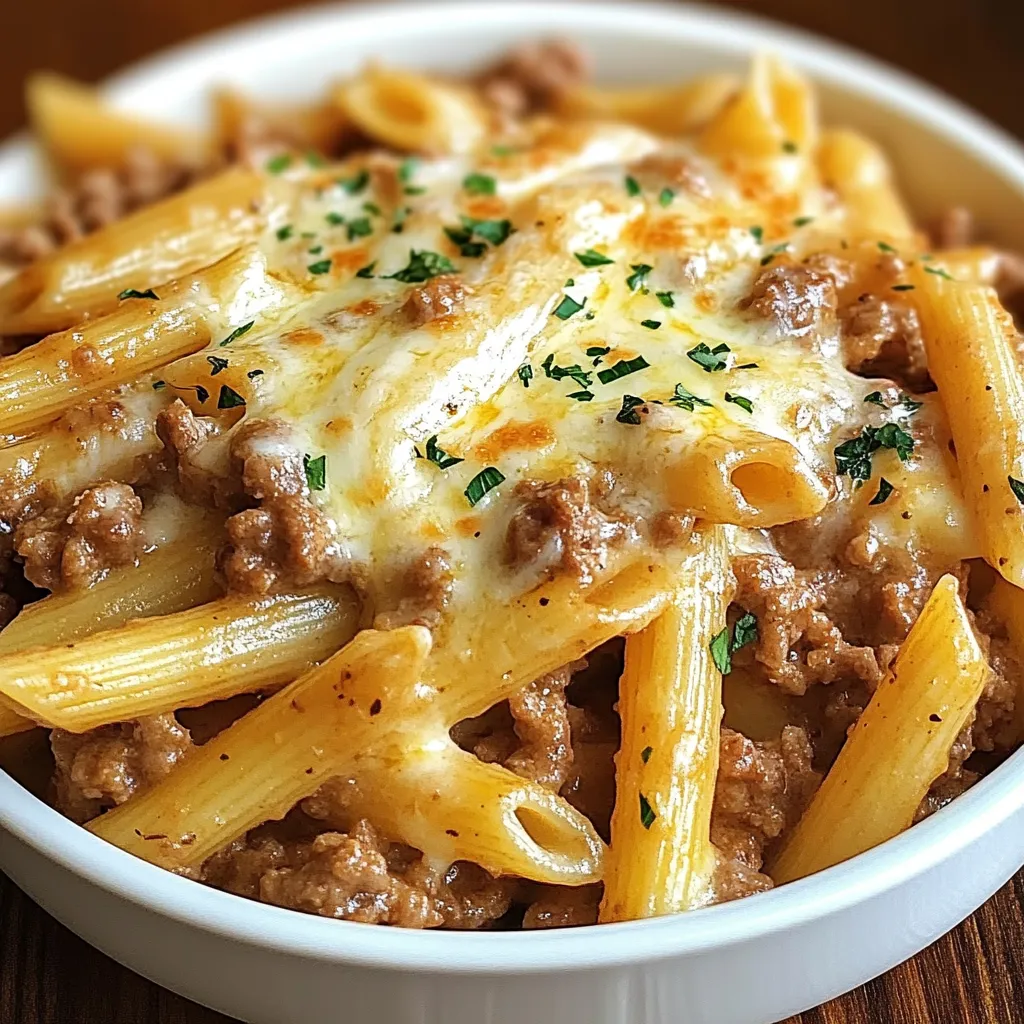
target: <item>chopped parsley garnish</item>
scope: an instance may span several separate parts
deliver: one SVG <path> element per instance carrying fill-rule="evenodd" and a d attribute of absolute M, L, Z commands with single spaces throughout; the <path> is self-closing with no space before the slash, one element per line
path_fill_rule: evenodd
<path fill-rule="evenodd" d="M 403 188 L 403 194 L 411 196 L 426 194 L 427 190 L 425 186 L 414 186 L 410 185 Z"/>
<path fill-rule="evenodd" d="M 864 397 L 863 401 L 869 403 L 877 405 L 883 408 L 887 408 L 882 395 L 880 391 L 874 391 Z"/>
<path fill-rule="evenodd" d="M 292 162 L 292 157 L 288 154 L 281 154 L 268 159 L 265 165 L 265 169 L 272 174 L 280 174 L 290 166 Z"/>
<path fill-rule="evenodd" d="M 639 793 L 640 817 L 640 821 L 645 830 L 649 830 L 657 817 L 649 802 L 643 793 Z"/>
<path fill-rule="evenodd" d="M 370 177 L 368 170 L 363 169 L 354 176 L 346 179 L 345 178 L 337 179 L 337 184 L 347 193 L 351 195 L 356 195 L 363 191 L 369 183 Z"/>
<path fill-rule="evenodd" d="M 343 224 L 345 221 L 345 217 L 341 214 L 335 211 L 330 211 L 325 216 L 325 220 L 330 224 L 336 226 Z"/>
<path fill-rule="evenodd" d="M 646 319 L 641 322 L 641 326 L 652 330 L 656 330 L 660 328 L 662 322 L 652 319 Z"/>
<path fill-rule="evenodd" d="M 497 182 L 495 178 L 491 176 L 477 172 L 472 172 L 463 179 L 462 186 L 465 191 L 472 195 L 495 195 L 497 190 Z"/>
<path fill-rule="evenodd" d="M 412 179 L 419 165 L 419 160 L 414 157 L 407 157 L 401 163 L 398 168 L 397 175 L 400 181 L 406 186 Z"/>
<path fill-rule="evenodd" d="M 789 248 L 789 242 L 784 242 L 773 247 L 760 261 L 760 266 L 767 266 L 774 260 L 775 256 L 785 251 Z"/>
<path fill-rule="evenodd" d="M 914 415 L 917 411 L 923 407 L 924 403 L 916 401 L 909 395 L 904 392 L 901 392 L 896 408 L 901 407 L 907 410 L 907 417 Z"/>
<path fill-rule="evenodd" d="M 254 321 L 250 321 L 233 330 L 226 338 L 219 343 L 219 347 L 224 347 L 246 334 L 254 325 Z"/>
<path fill-rule="evenodd" d="M 658 202 L 663 207 L 668 207 L 672 202 L 675 196 L 675 191 L 667 186 L 660 191 Z"/>
<path fill-rule="evenodd" d="M 364 216 L 348 222 L 347 231 L 347 238 L 349 242 L 356 238 L 370 236 L 373 232 L 373 228 L 369 218 Z"/>
<path fill-rule="evenodd" d="M 444 227 L 446 235 L 458 246 L 463 256 L 473 258 L 482 255 L 485 250 L 487 242 L 495 246 L 503 244 L 514 230 L 509 220 L 479 220 L 463 215 L 461 215 L 462 227 Z M 474 235 L 484 240 L 483 242 L 472 242 Z"/>
<path fill-rule="evenodd" d="M 585 267 L 592 267 L 613 264 L 614 260 L 592 248 L 588 248 L 586 251 L 574 253 L 576 259 Z"/>
<path fill-rule="evenodd" d="M 207 362 L 211 364 L 211 376 L 217 375 L 218 373 L 227 368 L 229 364 L 228 360 L 215 355 L 211 355 L 206 357 Z"/>
<path fill-rule="evenodd" d="M 440 275 L 453 272 L 457 270 L 446 256 L 427 250 L 410 250 L 409 262 L 406 267 L 390 275 L 382 275 L 386 279 L 393 279 L 405 283 L 421 283 Z"/>
<path fill-rule="evenodd" d="M 915 286 L 912 284 L 899 284 L 892 286 L 892 290 L 901 292 L 906 291 L 914 290 Z"/>
<path fill-rule="evenodd" d="M 317 261 L 312 264 L 308 265 L 307 270 L 314 275 L 321 275 L 327 273 L 330 269 L 333 261 L 329 258 L 323 260 Z"/>
<path fill-rule="evenodd" d="M 758 640 L 758 628 L 756 615 L 749 612 L 745 612 L 735 623 L 731 651 L 734 652 Z"/>
<path fill-rule="evenodd" d="M 745 612 L 736 622 L 730 639 L 730 631 L 727 624 L 714 638 L 709 646 L 714 663 L 722 675 L 728 675 L 732 669 L 732 654 L 744 647 L 756 641 L 759 635 L 756 616 L 749 612 Z"/>
<path fill-rule="evenodd" d="M 646 368 L 650 365 L 641 354 L 632 359 L 626 360 L 620 360 L 606 369 L 598 371 L 598 379 L 603 384 L 607 384 L 615 380 Z"/>
<path fill-rule="evenodd" d="M 396 210 L 394 216 L 393 224 L 391 229 L 392 233 L 400 234 L 403 233 L 406 219 L 411 212 L 411 208 L 407 207 L 403 207 Z"/>
<path fill-rule="evenodd" d="M 663 307 L 672 308 L 675 306 L 673 293 L 670 291 L 655 292 L 656 297 Z"/>
<path fill-rule="evenodd" d="M 644 764 L 648 763 L 653 752 L 653 748 L 650 746 L 646 746 L 641 752 L 641 759 Z"/>
<path fill-rule="evenodd" d="M 524 388 L 529 388 L 529 383 L 533 376 L 532 366 L 528 363 L 524 363 L 517 369 L 517 375 Z"/>
<path fill-rule="evenodd" d="M 152 383 L 152 390 L 161 390 L 166 389 L 167 385 L 166 381 L 162 380 L 158 380 Z"/>
<path fill-rule="evenodd" d="M 635 265 L 630 265 L 633 273 L 628 276 L 626 280 L 627 285 L 631 291 L 635 291 L 644 284 L 647 276 L 653 268 L 651 265 L 643 264 L 637 264 Z"/>
<path fill-rule="evenodd" d="M 871 505 L 879 505 L 884 503 L 892 493 L 894 489 L 893 485 L 883 477 L 880 479 L 878 491 L 868 504 Z"/>
<path fill-rule="evenodd" d="M 128 288 L 119 293 L 118 300 L 133 299 L 158 299 L 157 295 L 153 289 L 149 289 L 142 291 L 132 288 Z"/>
<path fill-rule="evenodd" d="M 594 365 L 596 366 L 602 357 L 611 351 L 610 346 L 592 346 L 585 349 L 585 354 L 589 357 L 595 360 Z"/>
<path fill-rule="evenodd" d="M 470 506 L 475 506 L 486 494 L 504 481 L 505 477 L 496 467 L 490 466 L 480 471 L 470 482 L 464 492 Z"/>
<path fill-rule="evenodd" d="M 570 277 L 566 279 L 563 288 L 569 288 L 575 286 L 575 282 L 574 278 Z"/>
<path fill-rule="evenodd" d="M 319 255 L 323 250 L 323 246 L 319 244 L 307 250 L 310 255 Z"/>
<path fill-rule="evenodd" d="M 711 402 L 695 395 L 686 389 L 682 383 L 676 383 L 673 396 L 667 401 L 672 404 L 691 412 L 694 411 L 695 405 L 699 405 L 705 407 L 713 407 Z"/>
<path fill-rule="evenodd" d="M 292 224 L 287 224 L 277 229 L 276 234 L 277 239 L 281 241 L 286 240 L 292 236 L 294 230 Z"/>
<path fill-rule="evenodd" d="M 571 393 L 565 397 L 581 402 L 589 402 L 594 398 L 594 394 L 588 390 L 584 390 Z"/>
<path fill-rule="evenodd" d="M 256 368 L 247 372 L 247 378 L 251 380 L 256 378 L 256 377 L 264 375 L 264 370 Z"/>
<path fill-rule="evenodd" d="M 621 407 L 616 416 L 616 421 L 621 423 L 633 425 L 640 425 L 641 420 L 638 408 L 646 404 L 646 400 L 640 397 L 627 394 L 623 396 Z"/>
<path fill-rule="evenodd" d="M 782 150 L 789 154 L 794 154 L 798 152 L 798 148 L 795 142 L 786 140 L 782 145 Z"/>
<path fill-rule="evenodd" d="M 877 244 L 878 249 L 884 253 L 891 254 L 897 254 L 897 249 L 891 245 L 883 241 L 878 241 Z"/>
<path fill-rule="evenodd" d="M 307 164 L 311 167 L 316 168 L 326 166 L 327 161 L 325 160 L 323 156 L 315 151 L 309 150 L 304 155 Z"/>
<path fill-rule="evenodd" d="M 740 395 L 736 395 L 726 392 L 724 396 L 725 401 L 736 405 L 745 410 L 748 414 L 752 414 L 753 404 L 750 399 Z"/>
<path fill-rule="evenodd" d="M 802 216 L 793 220 L 793 226 L 799 228 L 807 225 L 813 222 L 815 218 L 812 216 Z"/>
<path fill-rule="evenodd" d="M 754 239 L 756 243 L 761 244 L 763 241 L 763 227 L 759 225 L 749 227 L 749 232 Z"/>
<path fill-rule="evenodd" d="M 550 353 L 541 364 L 546 377 L 557 380 L 563 379 L 567 377 L 571 379 L 582 388 L 588 388 L 592 385 L 593 376 L 591 372 L 583 369 L 578 363 L 564 368 L 554 363 L 554 354 Z"/>
<path fill-rule="evenodd" d="M 381 216 L 382 212 L 379 206 L 375 203 L 367 201 L 362 204 L 362 209 L 369 214 L 376 216 Z"/>
<path fill-rule="evenodd" d="M 636 179 L 631 176 L 626 176 L 624 180 L 624 184 L 627 194 L 632 197 L 640 196 L 641 192 L 641 188 Z"/>
<path fill-rule="evenodd" d="M 429 461 L 433 463 L 443 470 L 463 462 L 463 458 L 455 457 L 447 453 L 437 445 L 437 435 L 435 434 L 427 440 L 425 448 L 425 456 L 421 455 L 418 448 L 415 449 L 417 457 L 424 457 Z"/>
<path fill-rule="evenodd" d="M 373 271 L 376 265 L 376 261 L 374 261 L 369 264 L 361 268 L 356 272 L 355 277 L 365 279 L 369 279 L 374 277 Z"/>
<path fill-rule="evenodd" d="M 553 314 L 560 319 L 566 320 L 582 310 L 586 303 L 586 297 L 582 302 L 578 302 L 569 295 L 563 295 L 562 299 L 553 311 Z"/>
<path fill-rule="evenodd" d="M 713 349 L 709 348 L 706 343 L 702 342 L 687 352 L 687 356 L 708 373 L 725 370 L 728 365 L 727 360 L 722 357 L 722 353 L 727 353 L 731 351 L 728 345 L 724 343 L 719 344 Z"/>
<path fill-rule="evenodd" d="M 177 390 L 195 391 L 198 400 L 200 404 L 204 404 L 210 397 L 207 389 L 201 385 L 187 386 L 172 385 L 171 386 Z"/>
<path fill-rule="evenodd" d="M 1021 504 L 1024 504 L 1024 482 L 1014 478 L 1012 476 L 1008 476 L 1007 478 L 1010 488 L 1014 495 Z"/>
<path fill-rule="evenodd" d="M 246 404 L 245 399 L 233 389 L 227 385 L 222 385 L 219 394 L 217 406 L 220 409 L 228 409 L 238 407 L 244 407 Z"/>
<path fill-rule="evenodd" d="M 325 489 L 326 479 L 326 455 L 321 455 L 313 460 L 308 453 L 303 455 L 303 466 L 308 488 L 312 491 L 321 491 Z"/>
<path fill-rule="evenodd" d="M 937 267 L 926 266 L 924 268 L 925 272 L 938 276 L 946 280 L 953 281 L 956 279 L 945 270 L 945 269 Z"/>
<path fill-rule="evenodd" d="M 915 446 L 914 438 L 894 423 L 888 423 L 880 427 L 865 427 L 862 433 L 837 446 L 834 451 L 838 475 L 847 475 L 856 481 L 865 481 L 870 479 L 872 470 L 871 458 L 874 453 L 883 448 L 894 450 L 901 461 L 907 461 Z"/>

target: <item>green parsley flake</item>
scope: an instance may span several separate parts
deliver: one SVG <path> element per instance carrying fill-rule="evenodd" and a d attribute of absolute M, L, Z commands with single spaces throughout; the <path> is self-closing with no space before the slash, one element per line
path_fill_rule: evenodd
<path fill-rule="evenodd" d="M 1012 476 L 1008 476 L 1007 478 L 1010 488 L 1014 495 L 1021 504 L 1024 504 L 1024 482 L 1014 478 Z"/>
<path fill-rule="evenodd" d="M 509 220 L 479 220 L 463 215 L 460 218 L 462 222 L 462 227 L 444 227 L 445 233 L 460 249 L 460 253 L 466 257 L 473 258 L 481 256 L 486 249 L 486 242 L 496 246 L 503 244 L 514 230 Z M 472 241 L 474 235 L 484 241 Z"/>
<path fill-rule="evenodd" d="M 763 227 L 759 225 L 749 227 L 749 232 L 757 244 L 761 244 L 763 241 Z"/>
<path fill-rule="evenodd" d="M 639 793 L 640 821 L 645 830 L 649 830 L 657 817 L 649 802 L 643 793 Z"/>
<path fill-rule="evenodd" d="M 626 280 L 627 285 L 631 291 L 635 291 L 644 284 L 647 276 L 653 268 L 651 265 L 643 264 L 630 265 L 633 273 L 628 276 Z"/>
<path fill-rule="evenodd" d="M 247 372 L 247 378 L 251 380 L 257 377 L 264 375 L 264 371 L 261 369 L 254 369 Z"/>
<path fill-rule="evenodd" d="M 244 407 L 246 404 L 245 399 L 233 389 L 227 385 L 222 385 L 220 391 L 217 405 L 218 409 L 228 409 L 238 407 Z"/>
<path fill-rule="evenodd" d="M 400 164 L 398 170 L 398 178 L 403 184 L 407 184 L 411 181 L 419 166 L 420 161 L 414 157 L 407 157 Z"/>
<path fill-rule="evenodd" d="M 533 376 L 532 366 L 528 363 L 524 363 L 517 369 L 517 375 L 524 388 L 529 388 L 529 383 Z"/>
<path fill-rule="evenodd" d="M 337 180 L 337 184 L 347 193 L 351 195 L 356 195 L 362 192 L 370 182 L 370 175 L 368 170 L 363 169 L 354 176 L 346 179 L 342 178 Z"/>
<path fill-rule="evenodd" d="M 655 292 L 655 295 L 662 306 L 668 308 L 672 308 L 675 306 L 673 293 L 670 291 Z"/>
<path fill-rule="evenodd" d="M 277 229 L 276 234 L 277 239 L 281 241 L 286 240 L 292 236 L 294 228 L 290 223 Z"/>
<path fill-rule="evenodd" d="M 327 259 L 321 260 L 309 265 L 307 269 L 312 275 L 322 275 L 326 273 L 330 270 L 333 261 L 329 258 Z"/>
<path fill-rule="evenodd" d="M 404 232 L 405 221 L 412 210 L 408 207 L 404 207 L 395 211 L 393 225 L 391 229 L 392 233 L 400 234 Z"/>
<path fill-rule="evenodd" d="M 723 676 L 730 674 L 732 667 L 732 654 L 758 639 L 758 630 L 756 617 L 752 613 L 746 612 L 736 621 L 731 638 L 728 624 L 714 637 L 709 646 L 714 663 Z"/>
<path fill-rule="evenodd" d="M 165 389 L 167 385 L 166 381 L 158 380 L 152 383 L 152 389 L 157 391 Z"/>
<path fill-rule="evenodd" d="M 888 423 L 880 427 L 865 427 L 862 433 L 837 446 L 834 451 L 838 475 L 849 475 L 852 480 L 862 482 L 870 479 L 872 471 L 872 454 L 883 448 L 894 450 L 901 461 L 908 461 L 915 445 L 915 439 L 894 423 Z"/>
<path fill-rule="evenodd" d="M 464 493 L 471 507 L 479 503 L 486 494 L 504 481 L 505 477 L 496 467 L 490 466 L 480 471 L 470 482 Z"/>
<path fill-rule="evenodd" d="M 210 397 L 207 389 L 200 385 L 188 386 L 170 385 L 177 390 L 190 391 L 195 391 L 198 400 L 200 404 L 204 404 Z"/>
<path fill-rule="evenodd" d="M 872 392 L 865 396 L 863 400 L 864 402 L 874 404 L 883 408 L 887 408 L 881 392 L 876 390 L 877 391 Z"/>
<path fill-rule="evenodd" d="M 814 216 L 802 216 L 797 218 L 792 222 L 794 227 L 800 228 L 806 226 L 814 221 Z"/>
<path fill-rule="evenodd" d="M 219 343 L 219 347 L 224 347 L 246 334 L 254 325 L 254 321 L 250 321 L 233 330 L 224 340 Z"/>
<path fill-rule="evenodd" d="M 883 241 L 878 241 L 877 244 L 878 249 L 884 253 L 889 254 L 896 254 L 898 250 L 891 245 Z"/>
<path fill-rule="evenodd" d="M 626 176 L 624 180 L 624 184 L 627 194 L 632 197 L 640 196 L 641 192 L 641 188 L 636 179 L 631 176 Z"/>
<path fill-rule="evenodd" d="M 367 213 L 376 216 L 381 216 L 382 212 L 379 206 L 375 203 L 367 201 L 362 204 L 362 209 Z"/>
<path fill-rule="evenodd" d="M 437 445 L 437 435 L 435 434 L 427 440 L 425 458 L 436 465 L 443 470 L 463 462 L 463 458 L 455 457 L 447 453 Z"/>
<path fill-rule="evenodd" d="M 316 245 L 308 250 L 308 253 L 314 255 L 319 255 L 323 250 L 323 245 Z"/>
<path fill-rule="evenodd" d="M 668 207 L 672 202 L 675 197 L 675 193 L 673 189 L 666 187 L 660 191 L 658 202 L 663 207 Z"/>
<path fill-rule="evenodd" d="M 265 164 L 265 169 L 272 174 L 280 174 L 290 166 L 292 162 L 292 157 L 288 154 L 280 154 L 267 160 Z"/>
<path fill-rule="evenodd" d="M 427 188 L 423 186 L 406 186 L 403 190 L 404 195 L 413 196 L 425 194 L 427 192 Z"/>
<path fill-rule="evenodd" d="M 644 764 L 648 763 L 653 752 L 653 748 L 651 746 L 647 746 L 642 750 L 641 755 L 641 759 Z"/>
<path fill-rule="evenodd" d="M 621 360 L 610 367 L 598 372 L 598 379 L 603 384 L 607 384 L 615 380 L 646 368 L 650 365 L 641 354 L 630 360 Z"/>
<path fill-rule="evenodd" d="M 723 676 L 730 674 L 732 666 L 731 662 L 729 629 L 726 625 L 713 639 L 709 645 L 711 654 L 716 667 Z"/>
<path fill-rule="evenodd" d="M 554 362 L 555 355 L 551 353 L 545 359 L 541 365 L 546 377 L 557 380 L 569 377 L 582 388 L 590 388 L 593 377 L 592 372 L 584 370 L 577 363 L 567 367 L 558 366 Z"/>
<path fill-rule="evenodd" d="M 912 284 L 900 284 L 892 286 L 892 290 L 900 292 L 915 290 L 915 286 Z"/>
<path fill-rule="evenodd" d="M 377 261 L 374 261 L 369 264 L 359 269 L 354 276 L 357 278 L 368 279 L 373 278 L 374 274 L 373 272 Z"/>
<path fill-rule="evenodd" d="M 883 477 L 880 479 L 878 491 L 868 504 L 871 505 L 881 505 L 887 500 L 892 493 L 894 489 L 893 485 Z"/>
<path fill-rule="evenodd" d="M 614 260 L 592 248 L 588 248 L 586 251 L 574 253 L 576 259 L 585 267 L 592 267 L 613 264 Z"/>
<path fill-rule="evenodd" d="M 308 454 L 303 455 L 303 466 L 308 487 L 310 491 L 321 491 L 325 489 L 326 483 L 326 455 L 321 455 L 314 459 Z"/>
<path fill-rule="evenodd" d="M 218 373 L 227 368 L 229 364 L 228 360 L 215 355 L 211 355 L 206 357 L 207 362 L 211 365 L 211 376 L 217 375 Z"/>
<path fill-rule="evenodd" d="M 306 163 L 311 167 L 316 168 L 326 166 L 327 162 L 321 154 L 311 150 L 305 153 L 304 155 Z"/>
<path fill-rule="evenodd" d="M 582 391 L 574 392 L 567 395 L 568 398 L 581 402 L 588 402 L 594 399 L 594 394 L 586 389 Z"/>
<path fill-rule="evenodd" d="M 347 237 L 348 241 L 352 241 L 356 238 L 370 236 L 373 232 L 373 228 L 368 217 L 363 216 L 348 222 L 347 231 Z"/>
<path fill-rule="evenodd" d="M 330 224 L 336 226 L 343 224 L 345 221 L 345 217 L 341 214 L 335 211 L 330 211 L 325 216 L 325 220 Z"/>
<path fill-rule="evenodd" d="M 740 395 L 736 395 L 726 392 L 724 396 L 725 401 L 736 405 L 745 410 L 748 414 L 752 414 L 753 404 L 750 399 Z"/>
<path fill-rule="evenodd" d="M 610 346 L 592 346 L 585 349 L 585 353 L 589 358 L 599 359 L 611 351 Z"/>
<path fill-rule="evenodd" d="M 691 412 L 695 411 L 695 406 L 698 405 L 709 408 L 713 407 L 711 402 L 695 395 L 686 389 L 682 383 L 676 383 L 673 396 L 668 401 L 672 404 Z"/>
<path fill-rule="evenodd" d="M 755 642 L 759 635 L 756 615 L 746 611 L 735 623 L 730 653 L 734 653 L 744 647 Z"/>
<path fill-rule="evenodd" d="M 784 242 L 773 247 L 760 261 L 760 266 L 766 266 L 770 264 L 778 254 L 786 251 L 789 247 L 789 242 Z"/>
<path fill-rule="evenodd" d="M 640 408 L 646 405 L 646 400 L 641 397 L 625 394 L 622 399 L 621 407 L 616 416 L 616 421 L 624 424 L 635 425 L 641 425 Z"/>
<path fill-rule="evenodd" d="M 640 322 L 642 326 L 648 329 L 655 330 L 659 329 L 661 325 L 661 322 L 653 319 L 645 319 Z"/>
<path fill-rule="evenodd" d="M 463 179 L 462 186 L 465 191 L 472 195 L 495 195 L 497 190 L 497 182 L 495 178 L 491 176 L 477 172 L 472 172 Z"/>
<path fill-rule="evenodd" d="M 943 268 L 926 266 L 928 267 L 924 267 L 925 272 L 938 276 L 946 280 L 952 281 L 957 280 Z"/>
<path fill-rule="evenodd" d="M 382 275 L 386 279 L 393 279 L 405 283 L 421 283 L 439 275 L 456 272 L 456 269 L 446 256 L 427 250 L 410 250 L 409 262 L 406 267 L 390 275 Z"/>
<path fill-rule="evenodd" d="M 553 314 L 561 320 L 566 320 L 582 310 L 586 304 L 586 297 L 582 302 L 578 302 L 569 295 L 563 295 L 561 300 L 553 311 Z"/>
<path fill-rule="evenodd" d="M 795 142 L 791 141 L 785 141 L 782 145 L 782 150 L 788 154 L 794 154 L 798 152 L 798 148 Z"/>
<path fill-rule="evenodd" d="M 731 351 L 728 345 L 724 343 L 719 344 L 713 349 L 709 348 L 706 343 L 702 342 L 687 352 L 687 357 L 699 365 L 708 373 L 725 370 L 728 365 L 728 360 L 722 357 L 722 353 L 727 353 Z"/>
<path fill-rule="evenodd" d="M 128 288 L 118 294 L 118 300 L 135 299 L 158 299 L 157 295 L 153 289 L 149 289 L 142 291 L 132 288 Z"/>

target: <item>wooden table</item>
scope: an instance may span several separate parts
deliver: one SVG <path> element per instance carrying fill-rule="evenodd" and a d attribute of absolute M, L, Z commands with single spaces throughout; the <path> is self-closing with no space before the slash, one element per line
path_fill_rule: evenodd
<path fill-rule="evenodd" d="M 1024 69 L 1018 44 L 1024 29 L 1024 5 L 1015 0 L 741 0 L 731 5 L 761 13 L 831 36 L 907 68 L 951 92 L 1020 136 L 1024 136 Z M 865 987 L 788 1023 L 797 1024 L 1013 1024 L 1024 1020 L 1024 877 L 1022 873 L 968 921 L 919 956 Z M 101 77 L 130 61 L 182 39 L 290 4 L 281 0 L 95 0 L 37 0 L 33 3 L 2 0 L 3 59 L 0 63 L 0 137 L 23 123 L 20 84 L 27 71 L 47 66 L 90 81 Z M 59 926 L 0 875 L 0 1024 L 211 1024 L 228 1020 L 152 985 L 110 961 Z"/>

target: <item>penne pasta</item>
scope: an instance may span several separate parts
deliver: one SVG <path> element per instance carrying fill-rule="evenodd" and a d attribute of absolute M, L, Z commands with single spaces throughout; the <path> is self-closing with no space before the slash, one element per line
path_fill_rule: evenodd
<path fill-rule="evenodd" d="M 779 885 L 830 867 L 877 845 L 907 829 L 934 780 L 946 770 L 951 746 L 971 715 L 987 679 L 988 667 L 959 596 L 956 578 L 947 575 L 940 580 L 903 644 L 890 672 L 877 688 L 867 708 L 858 719 L 819 791 L 767 870 Z"/>
<path fill-rule="evenodd" d="M 622 742 L 616 758 L 616 796 L 600 921 L 624 921 L 680 912 L 707 902 L 716 858 L 710 839 L 710 820 L 718 767 L 719 733 L 722 714 L 721 675 L 711 656 L 711 642 L 724 626 L 729 597 L 729 566 L 723 530 L 707 527 L 699 539 L 700 549 L 682 566 L 673 603 L 644 630 L 627 638 L 624 673 L 620 685 L 618 710 L 622 725 Z"/>
<path fill-rule="evenodd" d="M 260 598 L 228 597 L 170 615 L 135 620 L 73 642 L 16 651 L 0 656 L 0 694 L 27 717 L 53 727 L 80 732 L 143 715 L 163 713 L 181 707 L 197 706 L 246 692 L 258 691 L 289 681 L 345 643 L 355 631 L 359 605 L 350 593 L 319 589 L 304 593 Z"/>
<path fill-rule="evenodd" d="M 947 413 L 966 498 L 973 511 L 986 561 L 1015 586 L 1024 585 L 1024 388 L 1016 352 L 1018 337 L 1015 325 L 991 288 L 946 280 L 943 268 L 924 263 L 915 269 L 914 280 L 930 370 Z"/>

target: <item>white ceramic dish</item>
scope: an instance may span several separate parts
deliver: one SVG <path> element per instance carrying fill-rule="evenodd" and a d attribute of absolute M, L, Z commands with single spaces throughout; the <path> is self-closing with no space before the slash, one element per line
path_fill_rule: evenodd
<path fill-rule="evenodd" d="M 101 950 L 160 984 L 246 1021 L 366 1024 L 677 1024 L 765 1024 L 817 1004 L 873 977 L 924 947 L 976 908 L 1024 862 L 1024 751 L 950 806 L 894 841 L 818 876 L 748 900 L 656 921 L 543 933 L 420 933 L 324 920 L 236 898 L 165 873 L 105 844 L 53 812 L 0 772 L 0 867 L 49 912 Z M 200 118 L 208 86 L 225 80 L 267 95 L 308 95 L 369 56 L 385 56 L 391 63 L 456 70 L 476 65 L 519 39 L 568 34 L 593 50 L 603 75 L 614 80 L 671 80 L 712 68 L 740 67 L 755 49 L 772 49 L 813 76 L 822 88 L 826 119 L 853 124 L 877 137 L 893 154 L 902 181 L 923 216 L 956 201 L 972 204 L 991 236 L 1024 249 L 1024 154 L 1014 142 L 958 105 L 885 67 L 814 38 L 715 9 L 509 1 L 505 3 L 319 8 L 233 30 L 143 64 L 112 82 L 111 95 L 131 108 L 185 121 Z M 38 189 L 34 157 L 23 142 L 0 149 L 0 200 Z"/>

